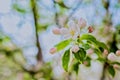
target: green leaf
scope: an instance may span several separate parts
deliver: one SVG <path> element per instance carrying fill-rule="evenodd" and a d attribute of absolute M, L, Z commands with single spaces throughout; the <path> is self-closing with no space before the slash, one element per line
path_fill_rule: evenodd
<path fill-rule="evenodd" d="M 82 48 L 80 48 L 80 50 L 76 53 L 74 53 L 75 58 L 80 62 L 82 63 L 85 59 L 86 55 L 86 51 Z"/>
<path fill-rule="evenodd" d="M 79 66 L 79 64 L 81 63 L 77 62 L 73 64 L 73 69 L 76 73 L 77 74 L 78 74 Z"/>
<path fill-rule="evenodd" d="M 65 48 L 70 44 L 71 40 L 72 39 L 67 39 L 69 40 L 65 40 L 61 42 L 54 46 L 57 48 L 57 51 L 63 50 Z"/>
<path fill-rule="evenodd" d="M 62 58 L 62 65 L 64 69 L 64 70 L 68 71 L 68 67 L 70 58 L 70 49 L 68 50 L 66 50 Z"/>
<path fill-rule="evenodd" d="M 120 66 L 120 63 L 118 62 L 113 62 L 110 64 L 116 64 Z"/>
<path fill-rule="evenodd" d="M 88 57 L 84 60 L 88 62 L 88 64 L 86 66 L 90 67 L 91 65 L 91 58 Z"/>
<path fill-rule="evenodd" d="M 83 34 L 80 38 L 81 40 L 85 40 L 96 43 L 96 38 L 93 36 L 89 34 Z"/>
<path fill-rule="evenodd" d="M 109 66 L 108 69 L 108 71 L 113 78 L 115 75 L 115 71 L 113 67 L 114 66 Z"/>
<path fill-rule="evenodd" d="M 14 4 L 13 6 L 13 10 L 14 9 L 19 12 L 22 13 L 26 13 L 27 11 L 19 6 L 18 4 Z"/>
<path fill-rule="evenodd" d="M 82 47 L 86 50 L 88 50 L 91 46 L 90 45 L 86 43 L 85 45 L 83 42 Z"/>
<path fill-rule="evenodd" d="M 93 44 L 95 47 L 100 49 L 101 50 L 107 49 L 108 50 L 107 46 L 102 42 L 97 41 L 95 37 L 89 34 L 84 34 L 79 38 L 82 40 L 87 40 L 88 44 Z M 101 52 L 103 52 L 102 50 Z"/>
<path fill-rule="evenodd" d="M 69 9 L 70 8 L 65 5 L 63 0 L 62 0 L 58 2 L 54 2 L 56 3 L 60 6 L 64 8 L 65 8 Z"/>
<path fill-rule="evenodd" d="M 102 42 L 98 42 L 99 47 L 103 48 L 104 51 L 104 49 L 108 50 L 108 47 Z"/>

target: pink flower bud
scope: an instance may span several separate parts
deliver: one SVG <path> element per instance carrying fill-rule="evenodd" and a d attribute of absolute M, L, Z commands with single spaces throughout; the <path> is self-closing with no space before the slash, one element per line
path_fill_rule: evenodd
<path fill-rule="evenodd" d="M 89 62 L 85 61 L 82 63 L 87 66 L 89 64 L 87 63 Z"/>
<path fill-rule="evenodd" d="M 107 55 L 108 60 L 113 61 L 115 61 L 117 57 L 114 53 L 110 53 L 109 55 L 108 53 L 108 57 Z"/>
<path fill-rule="evenodd" d="M 117 56 L 120 56 L 120 50 L 117 50 L 116 53 Z"/>
<path fill-rule="evenodd" d="M 94 31 L 94 28 L 91 26 L 88 27 L 88 32 L 91 33 Z"/>
<path fill-rule="evenodd" d="M 87 55 L 90 55 L 94 53 L 93 49 L 88 49 L 87 51 Z"/>
<path fill-rule="evenodd" d="M 49 52 L 52 54 L 53 54 L 57 52 L 57 49 L 55 48 L 51 48 Z"/>
<path fill-rule="evenodd" d="M 81 29 L 85 27 L 86 26 L 86 22 L 85 19 L 81 18 L 80 19 L 78 22 L 78 26 L 79 25 Z"/>
<path fill-rule="evenodd" d="M 106 57 L 108 54 L 108 50 L 105 49 L 103 52 L 103 56 Z"/>
<path fill-rule="evenodd" d="M 60 33 L 60 29 L 58 28 L 54 28 L 52 31 L 54 34 L 59 35 Z"/>
<path fill-rule="evenodd" d="M 79 51 L 79 46 L 78 45 L 74 45 L 73 47 L 72 45 L 71 51 L 75 53 Z"/>
<path fill-rule="evenodd" d="M 120 66 L 116 64 L 115 64 L 112 66 L 116 69 L 120 68 Z"/>

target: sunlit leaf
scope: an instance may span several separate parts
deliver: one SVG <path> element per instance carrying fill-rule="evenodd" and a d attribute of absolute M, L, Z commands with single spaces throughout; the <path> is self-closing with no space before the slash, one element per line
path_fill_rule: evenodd
<path fill-rule="evenodd" d="M 85 59 L 86 55 L 86 51 L 82 48 L 80 48 L 80 50 L 76 53 L 74 53 L 75 58 L 80 62 L 83 62 Z"/>
<path fill-rule="evenodd" d="M 91 46 L 90 45 L 86 43 L 87 44 L 82 44 L 82 47 L 86 50 L 88 50 Z"/>
<path fill-rule="evenodd" d="M 64 69 L 64 70 L 68 71 L 68 67 L 70 58 L 70 49 L 68 50 L 66 50 L 62 58 L 62 65 Z"/>
<path fill-rule="evenodd" d="M 70 44 L 71 40 L 72 39 L 67 39 L 69 40 L 65 40 L 61 42 L 54 46 L 57 48 L 57 51 L 63 50 L 65 48 Z"/>

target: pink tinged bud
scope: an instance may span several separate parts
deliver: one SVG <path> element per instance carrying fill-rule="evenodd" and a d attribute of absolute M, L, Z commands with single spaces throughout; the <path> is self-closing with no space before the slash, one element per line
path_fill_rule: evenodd
<path fill-rule="evenodd" d="M 53 54 L 57 52 L 57 49 L 55 48 L 51 48 L 49 52 L 52 54 Z"/>
<path fill-rule="evenodd" d="M 58 28 L 54 28 L 52 31 L 54 34 L 59 35 L 60 33 L 60 29 Z"/>
<path fill-rule="evenodd" d="M 79 22 L 78 20 L 78 25 L 79 25 L 81 29 L 85 27 L 86 25 L 86 20 L 82 18 L 80 18 Z"/>
<path fill-rule="evenodd" d="M 94 28 L 91 26 L 88 27 L 88 32 L 91 33 L 94 31 Z"/>
<path fill-rule="evenodd" d="M 89 64 L 87 63 L 89 62 L 85 61 L 82 63 L 87 66 Z"/>
<path fill-rule="evenodd" d="M 120 56 L 120 50 L 117 50 L 116 53 L 117 56 Z"/>
<path fill-rule="evenodd" d="M 115 64 L 113 66 L 115 69 L 119 69 L 120 67 L 119 65 Z"/>
<path fill-rule="evenodd" d="M 94 53 L 93 49 L 88 49 L 87 51 L 87 55 L 90 55 Z"/>
<path fill-rule="evenodd" d="M 103 52 L 103 55 L 106 56 L 108 55 L 108 50 L 105 49 Z"/>
<path fill-rule="evenodd" d="M 113 61 L 115 61 L 117 57 L 114 53 L 110 53 L 109 55 L 108 53 L 108 57 L 107 55 L 108 60 Z"/>
<path fill-rule="evenodd" d="M 71 51 L 75 53 L 79 51 L 79 46 L 78 45 L 74 45 L 73 47 L 72 45 Z"/>

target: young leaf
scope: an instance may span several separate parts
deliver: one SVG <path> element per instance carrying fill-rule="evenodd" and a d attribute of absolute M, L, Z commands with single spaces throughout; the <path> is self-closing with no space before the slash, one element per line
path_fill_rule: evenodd
<path fill-rule="evenodd" d="M 67 39 L 69 40 L 65 40 L 61 42 L 54 46 L 57 48 L 57 52 L 58 51 L 62 50 L 70 44 L 71 40 L 72 39 Z"/>
<path fill-rule="evenodd" d="M 102 42 L 98 42 L 99 47 L 103 48 L 104 49 L 108 50 L 108 47 Z"/>
<path fill-rule="evenodd" d="M 83 48 L 79 48 L 81 49 L 76 53 L 74 53 L 75 58 L 79 61 L 82 62 L 83 62 L 86 56 L 86 52 Z"/>
<path fill-rule="evenodd" d="M 73 64 L 73 69 L 76 73 L 77 74 L 78 74 L 79 66 L 79 64 L 81 63 L 77 62 Z"/>
<path fill-rule="evenodd" d="M 82 45 L 85 50 L 88 50 L 91 46 L 90 45 L 86 43 L 86 44 L 83 43 Z"/>
<path fill-rule="evenodd" d="M 85 40 L 96 43 L 96 38 L 93 36 L 89 34 L 83 34 L 80 38 L 81 40 Z"/>
<path fill-rule="evenodd" d="M 115 75 L 115 71 L 113 67 L 114 66 L 109 66 L 108 69 L 108 71 L 113 78 Z"/>
<path fill-rule="evenodd" d="M 70 58 L 70 49 L 66 50 L 62 58 L 62 65 L 64 69 L 64 70 L 68 71 L 68 67 Z"/>

